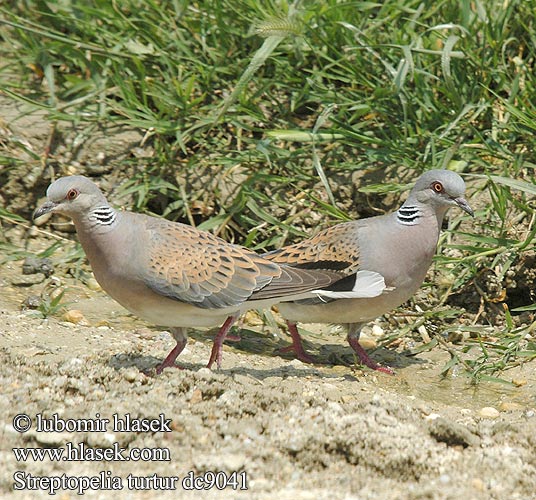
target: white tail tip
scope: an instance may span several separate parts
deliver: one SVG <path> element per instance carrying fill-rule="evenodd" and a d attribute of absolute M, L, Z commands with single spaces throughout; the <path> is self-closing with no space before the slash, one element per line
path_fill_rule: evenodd
<path fill-rule="evenodd" d="M 361 298 L 372 298 L 380 295 L 387 290 L 384 278 L 381 274 L 371 271 L 361 270 L 356 273 L 356 280 L 353 289 L 350 291 L 339 292 L 341 291 L 317 290 L 313 291 L 320 297 L 325 297 L 334 299 Z"/>

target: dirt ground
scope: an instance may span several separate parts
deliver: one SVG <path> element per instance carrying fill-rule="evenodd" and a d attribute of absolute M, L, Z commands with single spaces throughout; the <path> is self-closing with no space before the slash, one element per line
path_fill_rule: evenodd
<path fill-rule="evenodd" d="M 185 369 L 167 369 L 158 377 L 152 371 L 175 344 L 168 333 L 134 318 L 95 287 L 89 287 L 59 272 L 47 278 L 23 278 L 20 260 L 0 265 L 0 497 L 29 498 L 49 496 L 44 490 L 29 490 L 30 478 L 56 477 L 49 485 L 42 479 L 38 486 L 49 489 L 62 484 L 56 498 L 79 498 L 77 491 L 95 477 L 85 495 L 90 498 L 200 498 L 319 499 L 536 499 L 536 362 L 528 363 L 507 373 L 520 387 L 481 383 L 476 389 L 459 373 L 442 380 L 439 372 L 450 357 L 441 347 L 412 357 L 387 349 L 376 350 L 372 357 L 396 369 L 395 377 L 352 367 L 343 363 L 309 366 L 274 352 L 289 342 L 287 337 L 273 328 L 265 327 L 251 314 L 239 329 L 242 340 L 225 345 L 222 369 L 211 371 L 204 367 L 211 349 L 211 334 L 194 331 L 179 361 Z M 331 326 L 308 326 L 308 347 L 322 359 L 352 359 L 342 331 Z M 32 309 L 21 310 L 21 304 L 46 289 L 51 281 L 67 290 L 64 300 L 69 311 L 78 310 L 82 316 L 53 315 L 44 320 Z M 85 460 L 24 459 L 12 449 L 82 447 L 90 450 L 127 450 L 113 460 L 89 460 L 96 455 L 84 455 Z M 28 249 L 44 248 L 53 242 L 42 233 L 32 232 Z M 9 243 L 28 235 L 27 229 L 18 227 L 3 235 Z M 123 423 L 128 416 L 135 421 L 129 430 L 113 426 L 114 413 Z M 27 137 L 30 146 L 47 142 L 47 133 Z M 118 460 L 135 450 L 143 450 L 144 460 Z M 24 414 L 31 418 L 31 429 L 20 433 L 15 428 L 25 422 Z M 133 489 L 134 476 L 147 478 L 142 491 Z M 55 418 L 54 433 L 37 427 Z M 4 130 L 19 135 L 24 128 L 19 122 Z M 151 428 L 138 429 L 139 419 L 154 420 Z M 87 430 L 88 418 L 101 427 L 100 432 Z M 392 328 L 387 322 L 378 319 L 376 330 Z M 133 138 L 125 135 L 125 142 L 115 141 L 118 151 Z M 214 479 L 222 489 L 196 489 L 210 486 Z M 25 120 L 43 121 L 41 116 L 26 116 Z M 374 341 L 374 330 L 368 328 L 370 346 Z M 34 202 L 26 198 L 25 207 Z"/>

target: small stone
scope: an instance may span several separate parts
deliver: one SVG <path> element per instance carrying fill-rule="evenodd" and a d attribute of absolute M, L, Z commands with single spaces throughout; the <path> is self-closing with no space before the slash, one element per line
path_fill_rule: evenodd
<path fill-rule="evenodd" d="M 527 380 L 525 379 L 513 379 L 512 382 L 516 387 L 521 387 L 527 384 Z"/>
<path fill-rule="evenodd" d="M 265 323 L 263 321 L 257 312 L 253 310 L 249 311 L 247 311 L 242 317 L 245 324 L 249 326 L 261 326 Z"/>
<path fill-rule="evenodd" d="M 377 337 L 381 337 L 384 333 L 384 331 L 382 327 L 376 324 L 375 323 L 372 327 L 371 334 L 372 336 Z"/>
<path fill-rule="evenodd" d="M 484 481 L 481 480 L 483 479 L 478 478 L 474 478 L 471 483 L 474 489 L 475 489 L 481 492 L 484 492 L 486 488 L 485 485 Z"/>
<path fill-rule="evenodd" d="M 88 278 L 86 282 L 86 286 L 91 290 L 93 291 L 97 291 L 101 290 L 101 288 L 95 278 Z"/>
<path fill-rule="evenodd" d="M 364 349 L 369 350 L 374 349 L 377 347 L 377 343 L 375 339 L 368 337 L 361 336 L 360 340 L 359 338 L 359 343 Z"/>
<path fill-rule="evenodd" d="M 11 283 L 15 286 L 24 287 L 29 287 L 38 284 L 42 283 L 46 278 L 44 273 L 34 273 L 36 274 L 18 276 L 12 279 Z"/>
<path fill-rule="evenodd" d="M 38 295 L 32 294 L 34 295 L 30 295 L 23 301 L 22 306 L 23 311 L 24 310 L 29 309 L 38 309 L 42 303 L 41 299 L 42 298 Z"/>
<path fill-rule="evenodd" d="M 505 401 L 501 403 L 499 407 L 499 411 L 503 412 L 507 412 L 518 411 L 523 409 L 522 405 L 518 403 L 506 401 Z"/>
<path fill-rule="evenodd" d="M 139 372 L 136 368 L 132 367 L 130 367 L 123 370 L 123 377 L 129 382 L 135 382 L 138 378 Z"/>
<path fill-rule="evenodd" d="M 483 418 L 487 418 L 492 419 L 497 418 L 500 414 L 499 412 L 496 408 L 492 407 L 483 407 L 479 412 L 479 416 Z"/>
<path fill-rule="evenodd" d="M 305 367 L 305 364 L 301 361 L 298 359 L 296 358 L 289 362 L 289 365 L 295 368 L 301 368 Z"/>
<path fill-rule="evenodd" d="M 196 404 L 200 403 L 203 399 L 203 395 L 201 390 L 199 389 L 195 389 L 192 393 L 192 394 L 189 401 L 192 404 Z"/>
<path fill-rule="evenodd" d="M 25 259 L 22 265 L 22 271 L 24 275 L 28 275 L 40 273 L 43 273 L 45 276 L 47 278 L 54 273 L 54 268 L 51 259 L 47 258 L 41 258 L 30 256 Z"/>
<path fill-rule="evenodd" d="M 83 326 L 89 326 L 89 322 L 86 319 L 83 314 L 80 310 L 67 310 L 62 316 L 62 320 L 70 323 L 77 324 Z"/>

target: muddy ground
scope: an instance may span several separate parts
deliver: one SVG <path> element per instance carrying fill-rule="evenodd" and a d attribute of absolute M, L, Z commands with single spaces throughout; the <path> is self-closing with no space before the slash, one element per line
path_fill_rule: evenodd
<path fill-rule="evenodd" d="M 305 335 L 310 350 L 333 364 L 310 366 L 277 354 L 277 348 L 287 345 L 289 339 L 275 328 L 263 326 L 255 315 L 249 315 L 238 329 L 242 340 L 225 345 L 222 369 L 210 371 L 204 367 L 211 350 L 211 333 L 194 332 L 179 360 L 184 369 L 167 369 L 158 377 L 152 370 L 175 344 L 167 332 L 132 317 L 88 281 L 90 287 L 64 274 L 60 265 L 52 276 L 23 277 L 20 261 L 9 261 L 0 267 L 0 497 L 31 498 L 48 495 L 42 491 L 12 488 L 28 486 L 28 476 L 70 478 L 67 487 L 83 487 L 78 477 L 103 477 L 92 486 L 123 487 L 120 491 L 89 489 L 84 494 L 90 498 L 142 498 L 379 499 L 536 499 L 536 361 L 507 372 L 519 387 L 482 383 L 475 389 L 459 371 L 443 380 L 439 374 L 450 355 L 440 347 L 411 357 L 403 354 L 405 346 L 376 350 L 372 357 L 395 368 L 395 377 L 346 365 L 353 360 L 342 331 L 334 327 L 310 325 Z M 82 443 L 91 449 L 123 449 L 169 450 L 169 460 L 111 461 L 17 460 L 12 448 L 64 448 Z M 33 125 L 12 121 L 15 111 L 7 107 L 4 132 L 26 138 L 31 148 L 46 144 L 48 125 L 39 114 L 25 116 Z M 40 251 L 54 241 L 41 231 L 3 223 L 3 242 L 25 246 L 28 251 Z M 43 320 L 34 310 L 20 308 L 54 286 L 65 290 L 64 309 Z M 113 429 L 113 416 L 155 419 L 153 430 L 128 432 Z M 87 418 L 102 424 L 105 417 L 110 420 L 105 433 L 61 430 L 61 418 L 73 425 Z M 209 480 L 215 472 L 222 487 L 225 477 L 231 479 L 225 490 L 189 490 L 191 474 Z M 151 477 L 156 473 L 162 482 L 139 492 L 129 488 L 128 476 Z M 380 319 L 373 330 L 369 325 L 367 346 L 374 346 L 375 334 L 393 328 L 393 323 Z M 38 416 L 47 419 L 57 415 L 56 432 L 37 431 Z M 118 153 L 137 137 L 135 132 L 113 142 Z M 13 428 L 25 421 L 14 416 L 29 415 L 33 427 L 23 434 Z M 40 194 L 33 192 L 19 204 L 23 216 Z M 76 490 L 59 489 L 57 499 L 78 498 Z M 155 488 L 169 486 L 173 477 L 178 477 L 171 492 Z M 12 136 L 1 145 L 8 149 Z M 80 313 L 64 316 L 66 310 Z"/>

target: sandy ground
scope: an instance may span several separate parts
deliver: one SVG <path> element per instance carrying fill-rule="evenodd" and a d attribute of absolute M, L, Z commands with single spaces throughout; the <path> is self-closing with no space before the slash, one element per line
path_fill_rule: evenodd
<path fill-rule="evenodd" d="M 508 374 L 526 383 L 520 388 L 506 388 L 490 383 L 472 389 L 463 376 L 442 380 L 438 372 L 449 356 L 439 349 L 410 358 L 383 349 L 373 355 L 396 368 L 396 377 L 343 366 L 310 366 L 273 354 L 277 346 L 285 345 L 279 336 L 245 325 L 240 332 L 243 340 L 225 346 L 222 369 L 211 371 L 203 366 L 210 355 L 210 335 L 196 331 L 179 360 L 186 369 L 166 369 L 160 377 L 151 372 L 173 346 L 172 338 L 165 332 L 137 320 L 101 292 L 91 290 L 69 278 L 61 278 L 68 291 L 69 308 L 81 311 L 88 326 L 61 321 L 61 317 L 38 319 L 34 312 L 19 310 L 24 298 L 45 288 L 46 282 L 28 287 L 14 286 L 21 274 L 19 262 L 2 266 L 2 296 L 0 300 L 0 442 L 0 497 L 33 498 L 49 495 L 41 490 L 12 491 L 14 487 L 29 488 L 31 477 L 56 477 L 57 484 L 40 481 L 40 488 L 62 487 L 56 497 L 63 499 L 79 497 L 71 488 L 88 487 L 81 478 L 95 476 L 93 488 L 121 487 L 121 491 L 87 489 L 84 496 L 91 498 L 200 498 L 321 499 L 325 498 L 388 499 L 536 499 L 536 394 L 535 362 Z M 83 461 L 17 459 L 12 448 L 78 448 L 85 445 L 90 450 L 124 448 L 124 456 L 143 448 L 146 460 L 116 461 Z M 342 355 L 350 353 L 343 336 L 327 326 L 322 335 L 308 336 L 309 347 L 323 355 L 320 339 Z M 142 491 L 133 490 L 133 476 L 152 478 Z M 31 418 L 31 429 L 21 434 L 13 427 L 21 424 L 21 414 Z M 114 413 L 121 422 L 130 414 L 131 432 L 114 426 Z M 189 490 L 193 486 L 209 486 L 217 478 L 225 489 Z M 93 419 L 103 432 L 85 432 L 87 419 Z M 138 419 L 154 420 L 152 429 L 132 427 L 142 423 Z M 43 420 L 56 432 L 44 432 Z M 158 489 L 174 485 L 174 491 Z"/>

